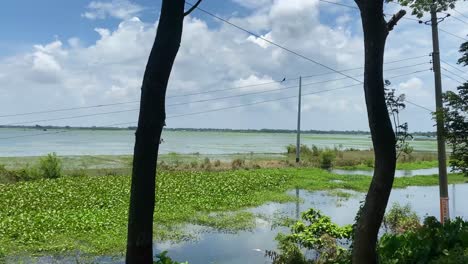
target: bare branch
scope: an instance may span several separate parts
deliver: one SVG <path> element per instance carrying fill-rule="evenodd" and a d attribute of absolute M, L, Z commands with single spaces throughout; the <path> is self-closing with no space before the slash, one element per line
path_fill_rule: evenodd
<path fill-rule="evenodd" d="M 387 24 L 387 27 L 388 31 L 392 31 L 394 27 L 397 23 L 406 13 L 406 11 L 404 10 L 400 10 L 394 15 L 392 17 Z"/>
<path fill-rule="evenodd" d="M 192 11 L 196 9 L 201 2 L 203 0 L 199 0 L 193 5 L 191 4 L 186 2 L 187 4 L 192 5 L 192 6 L 188 11 L 184 12 L 184 16 L 185 16 L 189 15 Z"/>

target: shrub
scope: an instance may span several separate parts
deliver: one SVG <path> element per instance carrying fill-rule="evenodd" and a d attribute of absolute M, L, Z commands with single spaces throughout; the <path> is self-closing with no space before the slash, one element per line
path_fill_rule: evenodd
<path fill-rule="evenodd" d="M 156 255 L 156 261 L 152 262 L 155 264 L 188 264 L 188 262 L 179 263 L 179 262 L 173 260 L 169 257 L 167 255 L 168 252 L 167 251 L 163 251 L 162 253 Z"/>
<path fill-rule="evenodd" d="M 45 157 L 41 158 L 39 161 L 39 168 L 38 168 L 40 173 L 43 178 L 54 179 L 62 177 L 62 168 L 61 161 L 57 156 L 55 152 L 50 154 L 49 154 Z"/>
<path fill-rule="evenodd" d="M 378 246 L 378 252 L 380 259 L 380 263 L 386 264 L 395 263 L 468 263 L 468 227 L 468 223 L 461 218 L 457 218 L 442 225 L 435 217 L 427 217 L 421 227 L 415 230 L 405 232 L 401 234 L 384 234 L 380 240 Z"/>
<path fill-rule="evenodd" d="M 190 163 L 190 167 L 193 168 L 197 168 L 198 166 L 198 162 L 197 161 L 193 161 Z"/>
<path fill-rule="evenodd" d="M 313 145 L 312 146 L 312 155 L 318 157 L 320 154 L 320 150 L 317 146 Z"/>
<path fill-rule="evenodd" d="M 231 167 L 234 169 L 236 169 L 244 167 L 245 163 L 245 160 L 241 159 L 234 159 L 231 163 Z"/>
<path fill-rule="evenodd" d="M 329 169 L 333 167 L 333 163 L 336 157 L 336 155 L 334 151 L 327 150 L 320 153 L 320 167 L 323 169 Z"/>
<path fill-rule="evenodd" d="M 302 214 L 303 221 L 299 221 L 291 226 L 291 234 L 285 235 L 280 233 L 276 238 L 279 242 L 279 246 L 280 254 L 269 250 L 266 255 L 272 259 L 274 264 L 319 263 L 346 263 L 349 258 L 349 252 L 341 246 L 346 243 L 351 237 L 352 229 L 351 225 L 341 227 L 333 223 L 330 218 L 321 214 L 319 210 L 310 209 Z M 307 260 L 302 253 L 301 248 L 315 251 L 317 255 L 314 260 Z"/>
<path fill-rule="evenodd" d="M 215 168 L 216 167 L 219 167 L 221 165 L 221 161 L 220 160 L 216 160 L 214 163 Z"/>
<path fill-rule="evenodd" d="M 414 230 L 420 227 L 420 220 L 416 213 L 412 211 L 409 204 L 402 206 L 398 203 L 394 203 L 388 213 L 384 215 L 383 224 L 385 229 L 391 233 L 396 234 Z"/>
<path fill-rule="evenodd" d="M 374 160 L 375 159 L 372 158 L 364 160 L 364 165 L 370 168 L 373 168 L 374 166 Z"/>

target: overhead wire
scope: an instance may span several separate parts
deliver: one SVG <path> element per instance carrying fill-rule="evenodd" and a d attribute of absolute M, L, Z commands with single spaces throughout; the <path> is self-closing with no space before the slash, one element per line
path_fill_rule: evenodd
<path fill-rule="evenodd" d="M 64 120 L 103 115 L 127 112 L 138 111 L 140 108 L 135 108 L 133 109 L 128 109 L 115 111 L 95 113 L 65 117 L 51 118 L 45 119 L 16 122 L 11 123 L 3 124 L 3 126 L 7 126 L 27 124 L 44 122 Z M 227 99 L 241 97 L 250 95 L 267 93 L 297 88 L 297 86 L 289 86 L 280 88 L 241 94 L 205 99 L 194 101 L 185 102 L 168 104 L 167 107 L 192 104 L 197 103 Z M 303 84 L 302 87 L 313 85 L 331 82 L 345 80 L 348 78 L 342 77 L 343 78 L 332 79 Z M 419 64 L 403 66 L 390 69 L 386 70 L 389 71 L 396 70 L 406 68 L 418 66 L 428 63 L 419 63 Z M 404 75 L 413 74 L 421 71 L 410 73 Z M 353 77 L 359 77 L 363 75 L 360 74 Z"/>
<path fill-rule="evenodd" d="M 441 67 L 442 69 L 451 74 L 459 78 L 464 82 L 468 82 L 468 80 L 461 76 L 456 73 L 453 72 L 444 67 Z"/>
<path fill-rule="evenodd" d="M 313 63 L 334 72 L 338 74 L 342 75 L 359 83 L 363 82 L 359 80 L 342 72 L 335 69 L 302 54 L 284 46 L 270 40 L 242 27 L 227 20 L 208 11 L 198 6 L 196 10 L 200 11 L 221 21 L 229 25 L 247 33 L 272 45 L 290 53 L 303 59 Z M 186 2 L 184 2 L 192 6 L 193 4 Z"/>
<path fill-rule="evenodd" d="M 441 72 L 442 77 L 443 75 L 444 77 L 449 79 L 453 81 L 463 85 L 463 83 L 461 81 L 457 80 L 450 76 L 446 74 L 442 73 Z"/>
<path fill-rule="evenodd" d="M 128 104 L 137 103 L 141 100 L 132 100 L 130 101 L 119 102 L 113 103 L 92 105 L 79 107 L 62 108 L 56 109 L 44 110 L 28 112 L 0 115 L 0 118 L 31 115 L 40 114 L 62 112 L 68 111 L 89 109 Z M 287 78 L 283 81 L 278 81 L 264 82 L 256 84 L 246 85 L 227 88 L 199 91 L 201 92 L 188 93 L 177 95 L 170 95 L 165 98 L 174 98 L 192 96 L 224 91 L 227 91 L 254 87 L 273 84 L 280 84 L 285 82 L 289 82 L 294 80 L 298 80 L 300 78 Z M 429 55 L 421 55 L 418 56 L 385 62 L 384 64 L 389 64 L 422 58 Z M 302 78 L 307 78 L 312 77 L 333 74 L 328 72 L 312 75 L 305 76 Z M 364 67 L 358 67 L 341 70 L 342 71 L 349 71 L 361 69 Z"/>
<path fill-rule="evenodd" d="M 442 62 L 453 69 L 454 69 L 462 73 L 462 74 L 466 74 L 468 73 L 464 71 L 459 69 L 456 67 L 445 61 L 441 59 L 440 61 Z"/>
<path fill-rule="evenodd" d="M 468 39 L 457 35 L 448 31 L 444 29 L 439 27 L 439 29 L 438 27 L 439 31 L 444 32 L 444 33 L 459 39 L 466 41 L 468 41 Z"/>
<path fill-rule="evenodd" d="M 462 16 L 463 17 L 467 18 L 468 20 L 468 16 L 466 15 L 465 15 L 454 8 L 454 9 L 451 10 Z"/>
<path fill-rule="evenodd" d="M 237 108 L 254 105 L 277 101 L 286 100 L 294 98 L 297 98 L 297 94 L 292 96 L 284 97 L 266 100 L 262 101 L 258 101 L 250 103 L 232 106 L 220 108 L 213 109 L 197 112 L 183 114 L 179 114 L 167 117 L 167 119 L 200 114 L 220 111 L 224 110 Z M 355 84 L 353 85 L 349 85 L 341 87 L 323 90 L 306 93 L 302 94 L 302 96 L 306 96 L 326 92 L 338 90 L 345 89 L 357 86 L 362 84 Z M 37 136 L 50 134 L 68 132 L 72 130 L 64 130 L 62 131 L 55 131 L 48 133 L 42 133 L 30 135 L 21 135 L 9 137 L 4 137 L 0 139 L 1 140 L 16 138 L 20 137 Z M 402 74 L 389 77 L 389 79 L 393 78 L 397 78 L 405 76 L 422 72 L 428 71 L 427 68 L 426 70 L 422 70 L 409 73 Z M 129 124 L 136 123 L 136 121 L 131 122 L 119 123 L 101 126 L 104 127 L 111 127 L 124 125 Z M 418 105 L 419 107 L 425 108 L 422 106 Z M 411 103 L 417 105 L 416 104 L 406 100 Z"/>

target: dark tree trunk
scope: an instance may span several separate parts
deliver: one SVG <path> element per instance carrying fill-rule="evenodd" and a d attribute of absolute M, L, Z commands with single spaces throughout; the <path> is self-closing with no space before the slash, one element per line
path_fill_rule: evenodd
<path fill-rule="evenodd" d="M 140 110 L 134 150 L 128 229 L 126 263 L 153 263 L 152 239 L 153 235 L 153 217 L 155 201 L 155 191 L 156 169 L 160 137 L 165 123 L 165 98 L 168 81 L 181 41 L 184 13 L 184 0 L 163 0 L 160 19 L 154 44 L 152 48 L 146 68 L 142 84 Z"/>
<path fill-rule="evenodd" d="M 377 238 L 393 184 L 396 164 L 396 140 L 387 108 L 384 93 L 383 64 L 384 52 L 386 39 L 389 32 L 389 26 L 383 17 L 383 0 L 355 0 L 361 11 L 362 22 L 364 34 L 365 56 L 364 89 L 369 123 L 375 155 L 375 168 L 373 177 L 356 227 L 353 248 L 353 264 L 377 263 L 376 246 Z"/>

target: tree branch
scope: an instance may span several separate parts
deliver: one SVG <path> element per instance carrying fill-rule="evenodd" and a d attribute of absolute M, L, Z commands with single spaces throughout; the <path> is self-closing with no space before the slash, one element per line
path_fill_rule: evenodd
<path fill-rule="evenodd" d="M 387 27 L 388 31 L 392 31 L 394 27 L 397 23 L 406 13 L 406 11 L 404 10 L 400 10 L 394 15 L 392 17 L 387 24 Z"/>
<path fill-rule="evenodd" d="M 188 11 L 184 12 L 184 16 L 185 16 L 189 15 L 192 11 L 196 9 L 201 2 L 203 0 L 199 0 L 193 5 L 191 4 L 186 2 L 187 4 L 192 5 L 192 6 Z"/>

